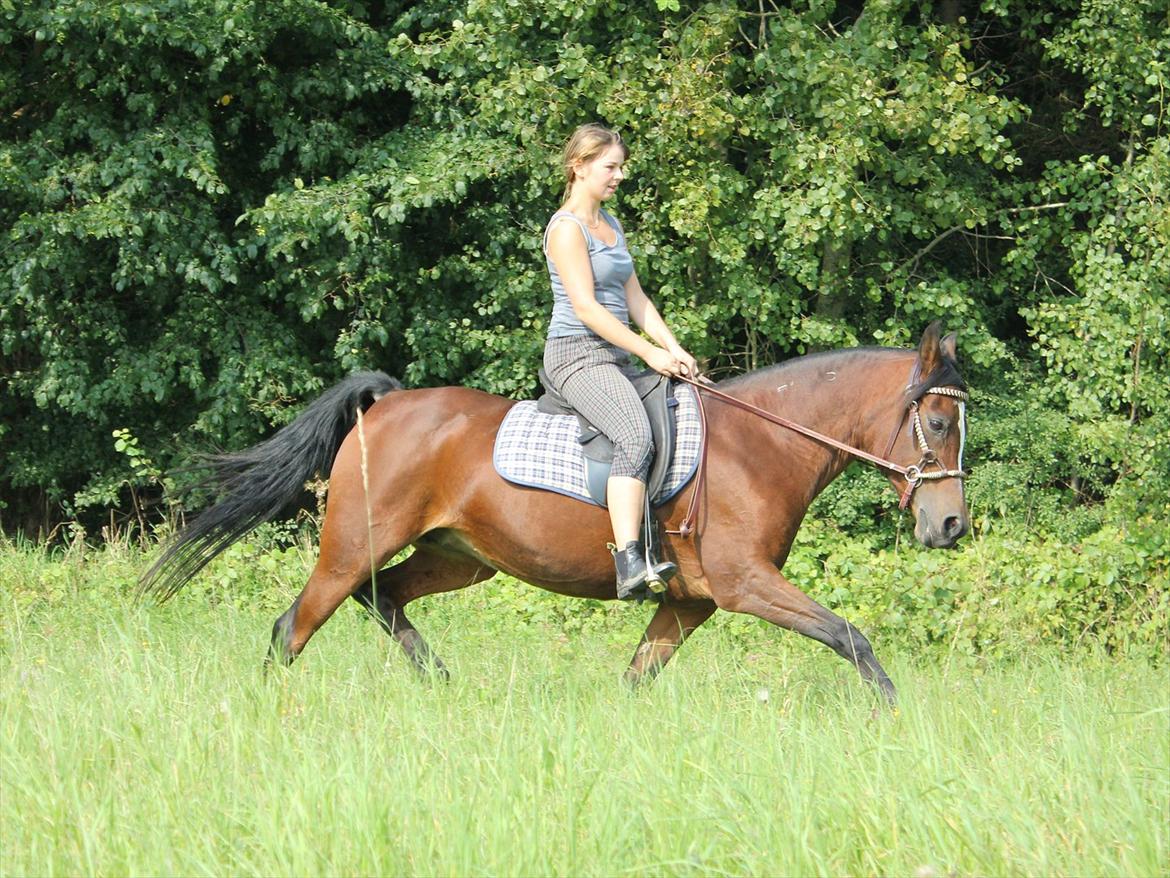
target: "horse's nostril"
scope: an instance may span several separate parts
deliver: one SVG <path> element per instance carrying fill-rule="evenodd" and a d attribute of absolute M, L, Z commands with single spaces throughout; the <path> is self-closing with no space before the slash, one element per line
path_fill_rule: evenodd
<path fill-rule="evenodd" d="M 962 528 L 962 523 L 959 516 L 949 516 L 944 519 L 943 526 L 944 533 L 948 537 L 953 537 L 960 533 Z"/>

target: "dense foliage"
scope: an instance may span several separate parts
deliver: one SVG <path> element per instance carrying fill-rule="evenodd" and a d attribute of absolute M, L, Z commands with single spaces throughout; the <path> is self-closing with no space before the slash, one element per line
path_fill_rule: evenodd
<path fill-rule="evenodd" d="M 970 485 L 977 516 L 1092 531 L 1104 516 L 1162 518 L 1170 491 L 1170 247 L 1170 130 L 1166 116 L 1168 14 L 1165 0 L 982 0 L 706 4 L 609 0 L 433 0 L 429 2 L 164 0 L 119 5 L 95 0 L 0 0 L 0 476 L 2 526 L 33 531 L 63 517 L 130 503 L 195 450 L 250 444 L 346 371 L 381 367 L 415 385 L 462 383 L 517 397 L 531 394 L 550 303 L 539 235 L 561 192 L 556 151 L 574 125 L 597 118 L 617 127 L 632 146 L 631 175 L 613 207 L 630 232 L 640 276 L 681 339 L 721 375 L 814 349 L 855 344 L 906 344 L 934 317 L 956 330 L 973 387 L 977 474 Z M 856 478 L 825 500 L 840 519 L 871 528 L 875 496 Z"/>

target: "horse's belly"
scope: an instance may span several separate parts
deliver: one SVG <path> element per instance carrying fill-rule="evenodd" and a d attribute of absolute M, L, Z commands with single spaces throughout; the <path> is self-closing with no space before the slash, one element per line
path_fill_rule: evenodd
<path fill-rule="evenodd" d="M 434 548 L 472 558 L 494 569 L 526 582 L 567 596 L 603 599 L 615 597 L 615 584 L 612 559 L 605 549 L 598 553 L 583 553 L 584 556 L 566 557 L 564 552 L 545 552 L 526 546 L 514 546 L 512 551 L 500 551 L 499 544 L 489 547 L 455 529 L 439 529 L 422 536 L 418 542 Z M 598 559 L 587 557 L 592 554 L 600 555 Z"/>

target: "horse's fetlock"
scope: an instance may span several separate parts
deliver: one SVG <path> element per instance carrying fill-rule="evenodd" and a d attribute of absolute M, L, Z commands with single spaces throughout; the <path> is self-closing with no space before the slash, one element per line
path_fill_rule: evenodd
<path fill-rule="evenodd" d="M 833 627 L 832 635 L 835 641 L 836 650 L 845 657 L 857 663 L 864 663 L 875 664 L 872 648 L 868 640 L 854 625 L 841 619 L 839 623 Z"/>

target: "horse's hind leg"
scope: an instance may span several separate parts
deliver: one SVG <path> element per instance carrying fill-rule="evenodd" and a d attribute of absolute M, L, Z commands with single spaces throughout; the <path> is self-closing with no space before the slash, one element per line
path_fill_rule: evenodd
<path fill-rule="evenodd" d="M 670 659 L 685 639 L 715 611 L 717 605 L 710 600 L 693 604 L 675 605 L 664 603 L 660 605 L 651 620 L 624 676 L 624 680 L 631 685 L 636 685 L 644 681 L 652 680 Z"/>
<path fill-rule="evenodd" d="M 362 570 L 354 573 L 334 572 L 319 562 L 307 584 L 287 611 L 278 618 L 273 628 L 266 664 L 277 661 L 288 666 L 300 654 L 309 639 L 324 623 L 344 600 L 358 589 L 360 583 L 368 577 L 370 566 L 368 562 Z"/>
<path fill-rule="evenodd" d="M 891 705 L 896 701 L 895 688 L 876 658 L 869 642 L 856 627 L 808 597 L 769 564 L 753 571 L 728 592 L 715 595 L 719 607 L 731 611 L 751 614 L 785 628 L 791 629 L 828 646 L 856 667 L 863 679 L 876 685 Z"/>
<path fill-rule="evenodd" d="M 367 532 L 364 522 L 358 526 L 351 523 L 347 532 L 336 520 L 331 520 L 327 513 L 318 560 L 306 585 L 290 607 L 275 623 L 266 662 L 279 661 L 287 666 L 297 657 L 313 634 L 321 627 L 346 598 L 355 593 L 370 577 L 370 573 L 409 542 L 409 537 L 398 542 L 382 534 L 377 552 L 372 554 L 364 537 Z M 356 532 L 363 535 L 361 541 L 345 536 Z"/>
<path fill-rule="evenodd" d="M 353 595 L 354 599 L 373 614 L 384 630 L 400 644 L 416 669 L 423 675 L 436 674 L 445 679 L 449 676 L 446 668 L 405 615 L 404 608 L 407 603 L 424 595 L 459 589 L 490 578 L 497 571 L 473 559 L 442 553 L 419 545 L 409 558 L 378 573 L 374 580 L 365 582 Z"/>

